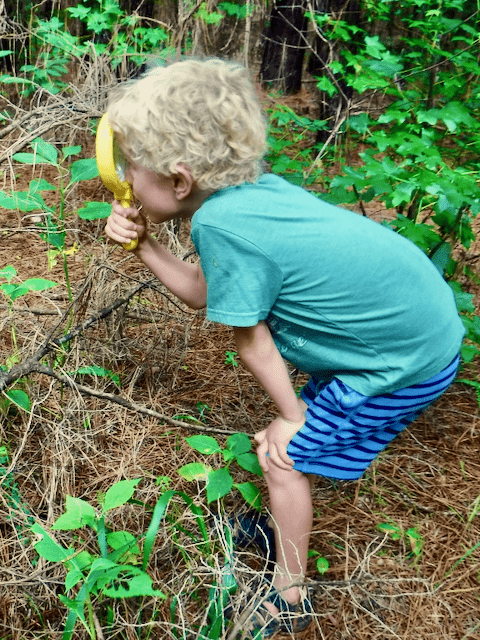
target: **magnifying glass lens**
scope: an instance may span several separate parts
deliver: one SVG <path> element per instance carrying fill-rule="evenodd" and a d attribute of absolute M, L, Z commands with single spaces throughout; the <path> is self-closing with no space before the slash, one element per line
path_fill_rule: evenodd
<path fill-rule="evenodd" d="M 126 180 L 125 175 L 127 162 L 119 146 L 115 134 L 113 140 L 113 157 L 115 168 L 115 170 L 120 181 L 123 182 Z"/>

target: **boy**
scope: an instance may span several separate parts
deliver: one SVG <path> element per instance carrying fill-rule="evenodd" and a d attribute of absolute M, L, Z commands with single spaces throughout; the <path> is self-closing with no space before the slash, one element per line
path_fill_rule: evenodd
<path fill-rule="evenodd" d="M 456 310 L 452 292 L 428 258 L 416 246 L 389 229 L 352 212 L 329 205 L 308 192 L 262 170 L 261 160 L 265 151 L 266 129 L 261 107 L 244 68 L 219 60 L 187 60 L 154 70 L 136 82 L 121 86 L 109 101 L 109 119 L 128 162 L 126 177 L 143 209 L 124 209 L 115 202 L 105 230 L 111 239 L 120 244 L 139 238 L 135 253 L 166 287 L 193 309 L 207 308 L 207 318 L 232 326 L 240 359 L 274 401 L 279 413 L 267 428 L 255 435 L 258 457 L 266 479 L 275 529 L 276 561 L 271 597 L 258 607 L 254 624 L 262 626 L 264 635 L 305 628 L 311 620 L 311 605 L 298 585 L 305 574 L 312 513 L 310 474 L 343 479 L 358 479 L 379 452 L 449 386 L 455 376 L 464 329 Z M 146 230 L 147 219 L 157 224 L 178 217 L 192 219 L 191 235 L 202 264 L 187 264 L 170 254 Z M 284 360 L 312 376 L 297 400 Z"/>

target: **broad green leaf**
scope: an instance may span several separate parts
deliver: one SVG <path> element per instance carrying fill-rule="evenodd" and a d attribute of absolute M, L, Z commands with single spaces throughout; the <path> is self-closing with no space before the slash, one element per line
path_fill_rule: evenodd
<path fill-rule="evenodd" d="M 325 92 L 330 98 L 338 92 L 337 87 L 333 84 L 329 78 L 324 75 L 317 83 L 317 88 L 321 91 Z"/>
<path fill-rule="evenodd" d="M 460 283 L 452 280 L 451 279 L 448 283 L 453 290 L 457 306 L 457 310 L 460 312 L 475 313 L 475 307 L 473 303 L 473 299 L 474 295 L 463 291 L 462 287 Z"/>
<path fill-rule="evenodd" d="M 140 482 L 141 478 L 136 479 L 119 481 L 110 488 L 106 493 L 103 500 L 103 513 L 120 506 L 126 503 L 132 496 L 138 483 Z"/>
<path fill-rule="evenodd" d="M 25 411 L 29 411 L 31 407 L 30 399 L 27 393 L 21 390 L 11 389 L 13 390 L 7 390 L 6 393 L 7 397 L 15 404 Z"/>
<path fill-rule="evenodd" d="M 88 202 L 85 207 L 78 210 L 78 214 L 81 219 L 88 220 L 92 220 L 108 218 L 111 213 L 112 209 L 112 204 L 105 202 Z"/>
<path fill-rule="evenodd" d="M 152 580 L 149 575 L 137 567 L 126 565 L 115 565 L 98 576 L 96 583 L 96 587 L 105 595 L 109 597 L 118 598 L 149 596 L 156 596 L 165 599 L 166 595 L 161 591 L 153 589 Z M 108 585 L 113 584 L 113 586 Z"/>
<path fill-rule="evenodd" d="M 68 591 L 77 585 L 81 581 L 84 579 L 84 575 L 82 571 L 76 568 L 72 568 L 67 574 L 65 580 L 65 590 Z"/>
<path fill-rule="evenodd" d="M 51 288 L 57 286 L 57 283 L 46 279 L 40 278 L 32 278 L 24 281 L 23 285 L 27 287 L 30 291 L 43 291 Z"/>
<path fill-rule="evenodd" d="M 9 283 L 11 281 L 13 277 L 17 275 L 17 272 L 15 268 L 11 265 L 7 265 L 7 266 L 0 270 L 0 277 L 6 278 Z"/>
<path fill-rule="evenodd" d="M 71 156 L 80 153 L 82 149 L 81 145 L 76 145 L 72 146 L 68 146 L 63 148 L 62 150 L 63 158 L 66 159 Z"/>
<path fill-rule="evenodd" d="M 88 180 L 99 176 L 98 167 L 95 158 L 90 158 L 88 159 L 81 159 L 73 163 L 71 167 L 71 183 L 75 183 L 84 180 Z"/>
<path fill-rule="evenodd" d="M 35 179 L 30 182 L 29 187 L 29 193 L 33 194 L 39 191 L 53 191 L 58 188 L 54 185 L 53 185 L 46 180 L 42 178 L 40 179 Z"/>
<path fill-rule="evenodd" d="M 322 575 L 326 573 L 328 571 L 329 567 L 329 563 L 327 559 L 322 556 L 316 559 L 316 567 L 318 572 Z"/>
<path fill-rule="evenodd" d="M 20 285 L 15 285 L 9 284 L 11 285 L 2 285 L 1 289 L 5 291 L 12 301 L 13 301 L 29 292 L 29 288 L 22 284 Z"/>
<path fill-rule="evenodd" d="M 49 561 L 54 562 L 62 562 L 74 554 L 74 549 L 70 548 L 66 549 L 55 541 L 37 522 L 32 526 L 31 530 L 40 537 L 40 540 L 34 544 L 34 546 L 40 556 Z"/>
<path fill-rule="evenodd" d="M 225 496 L 233 487 L 233 480 L 227 467 L 209 472 L 207 480 L 207 501 L 210 503 Z"/>
<path fill-rule="evenodd" d="M 244 483 L 235 483 L 234 487 L 239 490 L 246 502 L 251 506 L 256 509 L 260 511 L 262 502 L 262 495 L 260 491 L 256 485 L 250 482 Z"/>
<path fill-rule="evenodd" d="M 32 165 L 37 164 L 52 164 L 49 159 L 45 158 L 39 154 L 27 153 L 16 153 L 11 157 L 15 160 L 24 164 Z"/>
<path fill-rule="evenodd" d="M 222 451 L 222 449 L 219 445 L 215 438 L 205 435 L 197 435 L 186 438 L 186 442 L 193 448 L 201 453 L 206 454 L 218 453 Z"/>
<path fill-rule="evenodd" d="M 58 165 L 58 151 L 56 147 L 40 138 L 38 138 L 33 140 L 30 146 L 34 149 L 34 153 L 46 159 L 50 164 L 54 165 Z"/>
<path fill-rule="evenodd" d="M 177 470 L 180 476 L 188 481 L 199 480 L 206 480 L 208 474 L 211 470 L 211 467 L 202 463 L 193 462 L 195 463 L 189 463 L 181 467 Z"/>
<path fill-rule="evenodd" d="M 256 475 L 261 476 L 263 475 L 258 459 L 256 454 L 252 452 L 248 452 L 236 456 L 236 460 L 240 467 Z"/>
<path fill-rule="evenodd" d="M 74 530 L 87 525 L 92 526 L 95 524 L 96 514 L 94 508 L 87 502 L 81 499 L 67 495 L 66 498 L 65 513 L 60 516 L 55 522 L 52 527 L 52 530 Z"/>
<path fill-rule="evenodd" d="M 227 442 L 227 446 L 232 452 L 236 456 L 250 451 L 252 445 L 249 437 L 244 433 L 236 433 L 228 438 Z"/>
<path fill-rule="evenodd" d="M 106 535 L 107 544 L 116 551 L 121 551 L 122 553 L 121 557 L 123 562 L 131 562 L 135 556 L 140 554 L 140 549 L 137 543 L 137 538 L 132 534 L 126 531 L 118 531 L 116 532 L 111 532 Z"/>

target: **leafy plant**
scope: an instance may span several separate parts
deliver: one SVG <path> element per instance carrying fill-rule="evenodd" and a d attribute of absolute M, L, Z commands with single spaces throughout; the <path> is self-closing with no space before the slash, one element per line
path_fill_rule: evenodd
<path fill-rule="evenodd" d="M 37 522 L 30 529 L 39 539 L 35 544 L 35 548 L 40 556 L 48 561 L 62 563 L 67 571 L 65 582 L 65 594 L 60 594 L 59 598 L 69 611 L 62 636 L 63 640 L 70 640 L 78 620 L 86 628 L 91 638 L 96 638 L 93 596 L 97 608 L 103 602 L 111 625 L 113 621 L 113 610 L 108 604 L 109 599 L 149 596 L 163 599 L 167 597 L 164 592 L 153 588 L 152 580 L 146 571 L 162 520 L 167 520 L 173 542 L 178 534 L 189 536 L 194 543 L 193 547 L 212 568 L 212 576 L 216 575 L 214 569 L 219 565 L 218 545 L 211 541 L 204 513 L 187 494 L 171 489 L 163 491 L 153 509 L 148 505 L 132 497 L 140 479 L 120 481 L 113 485 L 100 500 L 100 512 L 83 499 L 66 496 L 65 511 L 53 524 L 51 530 L 68 532 L 86 529 L 93 532 L 97 547 L 96 551 L 88 550 L 78 535 L 74 538 L 77 548 L 60 544 Z M 231 532 L 225 526 L 222 534 L 225 563 L 221 575 L 215 578 L 209 590 L 208 621 L 200 632 L 199 638 L 220 639 L 226 623 L 223 612 L 227 597 L 238 588 L 231 569 L 233 547 Z M 128 503 L 139 506 L 153 513 L 146 534 L 135 536 L 127 531 L 116 531 L 107 524 L 107 516 L 115 509 Z M 167 516 L 167 509 L 174 495 L 180 497 L 196 520 L 200 536 L 184 528 L 177 517 Z M 175 624 L 178 597 L 174 597 L 170 608 L 173 624 Z M 157 481 L 157 485 L 164 487 L 171 483 L 169 478 L 161 477 Z M 190 562 L 189 553 L 179 544 L 186 563 Z"/>
<path fill-rule="evenodd" d="M 44 291 L 57 285 L 57 283 L 43 278 L 30 278 L 16 285 L 13 281 L 18 275 L 16 270 L 12 265 L 8 265 L 0 270 L 0 278 L 5 279 L 7 282 L 0 285 L 0 290 L 6 298 L 8 304 L 10 317 L 13 318 L 13 302 L 17 299 L 32 291 Z M 24 409 L 29 410 L 30 406 L 30 402 L 26 393 L 20 390 L 11 390 L 6 392 L 9 400 Z M 9 368 L 18 362 L 18 346 L 15 326 L 12 321 L 11 330 L 11 334 L 14 351 L 7 361 Z M 2 408 L 7 408 L 8 404 Z"/>
<path fill-rule="evenodd" d="M 58 254 L 62 257 L 65 280 L 70 301 L 73 299 L 69 275 L 67 258 L 74 252 L 75 248 L 67 248 L 65 243 L 66 235 L 65 223 L 66 213 L 65 200 L 67 191 L 75 184 L 83 180 L 88 180 L 98 176 L 98 169 L 94 158 L 77 160 L 70 165 L 66 164 L 67 160 L 82 151 L 79 145 L 63 147 L 60 159 L 57 147 L 39 138 L 30 143 L 34 153 L 20 153 L 14 154 L 13 159 L 24 164 L 31 165 L 47 164 L 56 168 L 60 175 L 59 186 L 54 185 L 43 179 L 35 179 L 30 182 L 28 191 L 13 191 L 9 193 L 0 191 L 0 206 L 9 209 L 17 209 L 23 212 L 41 211 L 45 216 L 45 221 L 41 229 L 40 237 L 46 241 L 53 249 L 49 256 L 49 265 Z M 58 206 L 48 206 L 41 193 L 46 191 L 53 191 L 57 193 Z"/>
<path fill-rule="evenodd" d="M 238 367 L 238 363 L 237 359 L 236 359 L 238 355 L 236 351 L 231 351 L 227 350 L 226 352 L 225 350 L 225 364 L 227 365 L 231 365 L 234 367 Z"/>
<path fill-rule="evenodd" d="M 235 433 L 228 438 L 226 447 L 222 448 L 214 437 L 205 435 L 197 435 L 186 438 L 186 442 L 197 451 L 205 455 L 221 454 L 227 466 L 214 470 L 208 465 L 198 462 L 186 464 L 177 471 L 182 477 L 190 481 L 205 479 L 207 500 L 210 503 L 222 498 L 236 487 L 248 504 L 259 510 L 261 506 L 261 494 L 257 486 L 251 482 L 241 483 L 235 483 L 229 469 L 230 465 L 235 461 L 242 468 L 261 477 L 262 473 L 256 454 L 251 451 L 251 441 L 245 433 Z"/>
<path fill-rule="evenodd" d="M 280 174 L 293 184 L 305 186 L 311 185 L 317 181 L 322 172 L 318 167 L 316 172 L 311 172 L 312 156 L 317 147 L 315 143 L 308 145 L 308 140 L 328 127 L 326 121 L 317 120 L 296 114 L 294 110 L 288 106 L 277 103 L 273 108 L 269 109 L 269 127 L 267 139 L 269 150 L 266 159 L 273 173 Z"/>
<path fill-rule="evenodd" d="M 424 541 L 421 535 L 415 527 L 412 527 L 404 531 L 402 527 L 396 523 L 388 522 L 377 524 L 376 528 L 382 532 L 389 535 L 392 540 L 398 541 L 402 540 L 407 543 L 411 550 L 410 555 L 414 556 L 418 559 L 421 554 L 423 549 Z"/>
<path fill-rule="evenodd" d="M 32 531 L 41 538 L 34 546 L 40 556 L 49 561 L 62 563 L 66 568 L 65 589 L 66 593 L 78 588 L 75 598 L 70 598 L 65 595 L 58 596 L 69 611 L 63 634 L 63 640 L 71 638 L 78 618 L 85 627 L 92 639 L 96 637 L 91 596 L 100 594 L 104 597 L 121 598 L 147 595 L 165 598 L 165 593 L 153 588 L 151 578 L 145 571 L 159 522 L 165 510 L 165 493 L 158 502 L 149 528 L 145 537 L 142 568 L 139 567 L 141 554 L 137 538 L 127 531 L 113 531 L 107 527 L 105 518 L 108 512 L 123 505 L 131 499 L 136 486 L 140 479 L 119 481 L 109 489 L 102 500 L 100 514 L 86 501 L 68 495 L 66 499 L 66 510 L 54 523 L 51 530 L 70 531 L 88 527 L 95 533 L 99 551 L 96 556 L 84 549 L 76 550 L 72 547 L 66 548 L 60 544 L 38 523 L 33 524 Z"/>
<path fill-rule="evenodd" d="M 367 112 L 348 114 L 340 130 L 343 134 L 348 157 L 348 145 L 361 143 L 365 150 L 359 153 L 362 164 L 358 167 L 343 163 L 342 171 L 332 178 L 325 177 L 323 199 L 334 204 L 357 204 L 361 207 L 374 199 L 397 214 L 390 224 L 396 231 L 412 240 L 428 255 L 439 270 L 451 282 L 467 332 L 467 341 L 462 349 L 462 360 L 469 362 L 480 353 L 480 322 L 457 280 L 460 275 L 473 276 L 469 269 L 452 257 L 453 248 L 460 243 L 467 251 L 475 237 L 471 223 L 480 211 L 480 164 L 478 160 L 480 148 L 480 67 L 476 53 L 480 33 L 478 12 L 468 13 L 464 0 L 447 0 L 441 3 L 436 0 L 408 0 L 403 3 L 379 3 L 371 5 L 367 13 L 368 23 L 398 20 L 398 41 L 384 41 L 378 35 L 372 36 L 359 26 L 322 12 L 308 14 L 324 38 L 339 44 L 337 53 L 318 82 L 318 88 L 330 97 L 342 95 L 345 86 L 356 95 L 382 95 L 386 97 L 384 109 L 376 117 Z"/>
<path fill-rule="evenodd" d="M 321 575 L 325 574 L 328 570 L 330 566 L 328 560 L 317 551 L 312 549 L 308 551 L 308 558 L 312 557 L 316 558 L 316 564 L 317 572 Z"/>
<path fill-rule="evenodd" d="M 22 499 L 19 489 L 18 484 L 15 479 L 13 472 L 8 470 L 10 463 L 10 456 L 6 446 L 0 445 L 0 478 L 2 490 L 2 495 L 8 507 L 20 512 L 26 516 L 26 523 L 32 525 L 34 521 L 28 508 Z M 22 540 L 25 539 L 25 526 L 14 524 Z M 7 517 L 7 521 L 13 520 L 10 514 Z"/>

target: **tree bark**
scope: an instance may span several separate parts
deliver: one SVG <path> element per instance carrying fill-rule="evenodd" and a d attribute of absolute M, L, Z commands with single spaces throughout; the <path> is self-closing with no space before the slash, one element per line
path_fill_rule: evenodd
<path fill-rule="evenodd" d="M 308 23 L 305 14 L 307 4 L 306 0 L 274 0 L 270 15 L 269 25 L 263 33 L 265 44 L 260 72 L 261 81 L 264 88 L 279 88 L 288 94 L 297 93 L 301 87 L 304 56 L 307 48 L 306 31 Z"/>

